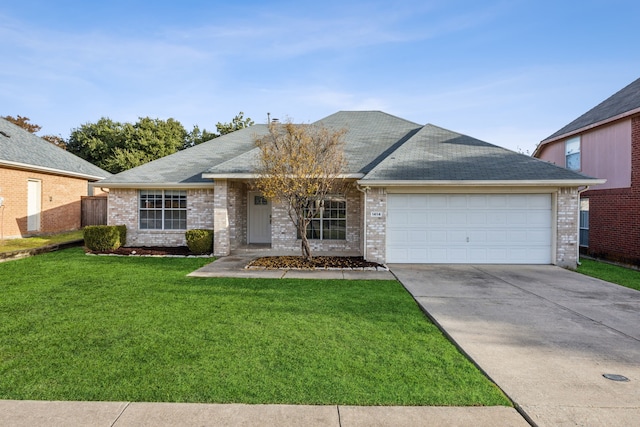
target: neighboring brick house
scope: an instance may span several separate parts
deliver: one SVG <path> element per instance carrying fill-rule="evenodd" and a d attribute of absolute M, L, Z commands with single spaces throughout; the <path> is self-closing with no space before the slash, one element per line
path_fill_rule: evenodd
<path fill-rule="evenodd" d="M 313 250 L 363 256 L 367 260 L 383 263 L 518 263 L 553 264 L 574 268 L 577 261 L 578 188 L 601 181 L 432 125 L 421 125 L 378 111 L 337 112 L 315 123 L 334 129 L 345 129 L 345 152 L 349 165 L 344 175 L 353 183 L 350 190 L 326 200 L 324 211 L 314 222 L 309 236 Z M 276 251 L 299 251 L 300 243 L 285 206 L 266 199 L 251 188 L 256 175 L 253 169 L 257 152 L 254 139 L 268 132 L 268 125 L 254 125 L 110 177 L 96 184 L 109 189 L 108 223 L 127 225 L 127 245 L 184 245 L 184 230 L 195 228 L 214 228 L 214 254 L 222 257 L 243 246 L 258 244 Z"/>
<path fill-rule="evenodd" d="M 640 266 L 640 79 L 638 79 L 541 142 L 534 153 L 535 157 L 599 178 L 606 179 L 605 183 L 584 188 L 580 195 L 581 207 L 580 240 L 581 252 L 596 257 Z"/>
<path fill-rule="evenodd" d="M 76 230 L 81 227 L 81 197 L 89 194 L 89 182 L 94 182 L 110 176 L 111 174 L 5 120 L 0 118 L 0 197 L 2 201 L 0 208 L 0 233 L 2 238 L 12 238 Z"/>

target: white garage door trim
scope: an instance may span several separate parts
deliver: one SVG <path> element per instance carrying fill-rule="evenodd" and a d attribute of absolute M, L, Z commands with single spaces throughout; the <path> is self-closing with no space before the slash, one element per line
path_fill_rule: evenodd
<path fill-rule="evenodd" d="M 551 264 L 552 244 L 552 194 L 389 194 L 387 201 L 387 230 L 386 257 L 388 263 L 458 263 L 481 264 Z"/>

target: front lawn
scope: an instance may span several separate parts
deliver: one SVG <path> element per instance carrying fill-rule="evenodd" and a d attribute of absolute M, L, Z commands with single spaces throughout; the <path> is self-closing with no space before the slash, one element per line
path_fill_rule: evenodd
<path fill-rule="evenodd" d="M 640 291 L 640 271 L 614 265 L 589 259 L 580 259 L 581 264 L 577 270 L 580 273 L 594 277 Z"/>
<path fill-rule="evenodd" d="M 396 281 L 350 281 L 187 278 L 185 274 L 211 261 L 207 259 L 112 257 L 85 256 L 81 248 L 75 248 L 0 264 L 0 399 L 270 403 L 368 405 L 510 405 L 505 396 L 444 338 L 437 328 L 426 319 L 408 293 Z"/>
<path fill-rule="evenodd" d="M 39 236 L 24 238 L 10 239 L 0 240 L 0 252 L 11 252 L 19 250 L 33 249 L 54 244 L 66 243 L 73 241 L 83 239 L 83 231 L 81 230 L 76 231 L 54 234 L 53 235 Z"/>

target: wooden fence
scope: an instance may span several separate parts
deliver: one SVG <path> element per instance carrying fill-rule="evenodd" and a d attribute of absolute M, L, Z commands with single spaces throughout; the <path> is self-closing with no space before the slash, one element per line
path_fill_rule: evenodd
<path fill-rule="evenodd" d="M 82 227 L 90 225 L 107 225 L 107 197 L 101 196 L 83 196 L 81 199 L 81 225 Z"/>

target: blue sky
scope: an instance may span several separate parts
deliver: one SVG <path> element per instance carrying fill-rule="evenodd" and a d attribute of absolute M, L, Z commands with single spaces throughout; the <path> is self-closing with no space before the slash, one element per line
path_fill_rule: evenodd
<path fill-rule="evenodd" d="M 138 117 L 177 118 L 188 130 L 195 124 L 213 131 L 218 121 L 227 122 L 240 111 L 260 123 L 268 116 L 300 122 L 311 122 L 340 110 L 380 110 L 423 124 L 430 123 L 515 150 L 532 152 L 537 143 L 640 76 L 638 23 L 640 1 L 533 1 L 279 1 L 91 1 L 22 0 L 0 4 L 0 115 L 24 115 L 43 127 L 41 133 L 68 136 L 72 129 L 101 117 L 134 122 Z"/>

